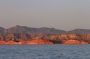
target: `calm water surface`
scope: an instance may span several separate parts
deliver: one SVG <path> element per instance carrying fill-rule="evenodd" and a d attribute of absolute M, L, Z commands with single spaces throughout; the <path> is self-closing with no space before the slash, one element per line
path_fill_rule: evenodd
<path fill-rule="evenodd" d="M 90 59 L 90 45 L 0 45 L 0 59 Z"/>

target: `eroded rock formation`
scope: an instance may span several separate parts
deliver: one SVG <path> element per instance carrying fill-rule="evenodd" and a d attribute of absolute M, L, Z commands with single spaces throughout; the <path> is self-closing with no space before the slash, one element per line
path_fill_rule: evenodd
<path fill-rule="evenodd" d="M 66 40 L 66 41 L 62 43 L 64 44 L 89 44 L 87 42 L 75 40 Z"/>

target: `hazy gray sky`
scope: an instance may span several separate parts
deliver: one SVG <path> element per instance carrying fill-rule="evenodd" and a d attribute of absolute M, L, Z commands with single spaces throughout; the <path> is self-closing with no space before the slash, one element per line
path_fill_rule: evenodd
<path fill-rule="evenodd" d="M 90 29 L 90 0 L 0 0 L 0 26 L 5 27 L 9 27 L 17 25 L 23 25 L 31 27 L 53 27 L 55 28 L 68 30 L 77 28 L 81 28 Z"/>

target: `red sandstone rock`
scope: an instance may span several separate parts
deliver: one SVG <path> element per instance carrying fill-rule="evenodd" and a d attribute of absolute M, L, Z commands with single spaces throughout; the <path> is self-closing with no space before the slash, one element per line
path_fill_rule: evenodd
<path fill-rule="evenodd" d="M 10 41 L 6 42 L 4 41 L 0 41 L 0 44 L 18 44 L 18 42 Z"/>
<path fill-rule="evenodd" d="M 5 44 L 7 42 L 3 41 L 0 41 L 0 44 Z"/>
<path fill-rule="evenodd" d="M 6 44 L 18 44 L 18 42 L 10 41 L 6 42 L 4 43 Z"/>
<path fill-rule="evenodd" d="M 89 43 L 81 41 L 75 40 L 68 40 L 63 43 L 64 44 L 87 44 Z"/>
<path fill-rule="evenodd" d="M 86 42 L 85 42 L 81 42 L 81 44 L 90 44 Z"/>
<path fill-rule="evenodd" d="M 33 40 L 28 43 L 30 44 L 52 44 L 54 43 L 47 40 L 37 39 L 35 40 Z"/>

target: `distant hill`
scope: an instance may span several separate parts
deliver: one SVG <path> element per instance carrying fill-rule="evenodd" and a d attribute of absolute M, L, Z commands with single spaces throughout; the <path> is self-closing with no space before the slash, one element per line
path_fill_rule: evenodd
<path fill-rule="evenodd" d="M 74 29 L 76 30 L 68 31 L 68 33 L 70 33 L 81 34 L 90 34 L 90 29 Z"/>
<path fill-rule="evenodd" d="M 29 33 L 29 31 L 30 31 L 28 27 L 24 26 L 21 26 L 18 25 L 11 27 L 7 29 L 7 33 Z"/>
<path fill-rule="evenodd" d="M 82 34 L 90 34 L 90 29 L 75 29 L 70 31 L 66 31 L 53 28 L 43 27 L 39 28 L 35 28 L 24 26 L 17 25 L 12 27 L 11 27 L 7 29 L 6 29 L 2 27 L 0 27 L 0 34 L 9 33 L 20 33 L 33 34 L 52 34 L 50 35 L 54 34 L 58 34 L 69 33 Z"/>
<path fill-rule="evenodd" d="M 40 33 L 45 34 L 61 34 L 66 32 L 64 30 L 60 30 L 53 28 L 43 27 L 39 28 L 35 28 L 24 26 L 20 26 L 18 25 L 7 29 L 7 33 L 23 33 L 36 34 Z"/>
<path fill-rule="evenodd" d="M 2 27 L 0 27 L 0 34 L 4 34 L 6 31 L 6 29 Z"/>

